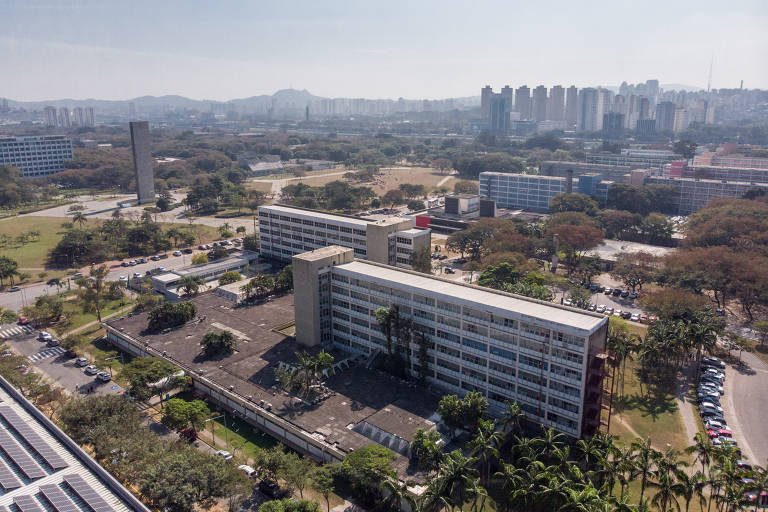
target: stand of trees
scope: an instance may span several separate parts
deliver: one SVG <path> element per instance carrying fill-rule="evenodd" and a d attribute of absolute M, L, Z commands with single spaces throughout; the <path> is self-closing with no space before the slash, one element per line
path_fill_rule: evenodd
<path fill-rule="evenodd" d="M 172 303 L 166 302 L 152 309 L 148 315 L 148 324 L 147 329 L 150 331 L 158 331 L 167 328 L 171 328 L 179 326 L 194 319 L 197 314 L 197 309 L 194 303 L 188 302 Z"/>

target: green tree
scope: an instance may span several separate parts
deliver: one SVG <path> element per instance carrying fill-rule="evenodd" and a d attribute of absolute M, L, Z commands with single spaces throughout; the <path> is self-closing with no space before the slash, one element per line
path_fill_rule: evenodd
<path fill-rule="evenodd" d="M 673 150 L 675 153 L 680 155 L 687 160 L 691 159 L 695 156 L 695 152 L 697 147 L 697 143 L 689 140 L 680 140 L 675 142 L 673 146 Z"/>
<path fill-rule="evenodd" d="M 330 506 L 329 497 L 335 491 L 334 480 L 334 474 L 338 471 L 338 467 L 330 464 L 324 464 L 313 469 L 311 473 L 311 487 L 325 499 L 327 507 L 327 512 L 330 512 Z"/>
<path fill-rule="evenodd" d="M 12 285 L 13 277 L 17 274 L 18 264 L 16 261 L 6 256 L 0 255 L 0 285 L 4 284 L 4 280 L 10 280 Z"/>
<path fill-rule="evenodd" d="M 350 483 L 354 491 L 360 496 L 366 497 L 375 504 L 380 493 L 379 489 L 382 482 L 386 479 L 395 477 L 395 472 L 391 465 L 395 458 L 394 452 L 378 444 L 372 444 L 356 450 L 349 454 L 341 464 L 340 471 Z"/>
<path fill-rule="evenodd" d="M 418 429 L 415 433 L 411 445 L 411 457 L 416 460 L 418 467 L 429 472 L 436 470 L 442 458 L 442 451 L 438 443 L 442 442 L 442 437 L 438 431 L 433 429 L 429 430 Z"/>
<path fill-rule="evenodd" d="M 550 202 L 550 210 L 554 212 L 566 212 L 570 211 L 581 212 L 594 217 L 598 212 L 598 205 L 596 201 L 590 197 L 584 194 L 572 193 L 570 194 L 565 193 L 554 196 Z"/>
<path fill-rule="evenodd" d="M 183 291 L 186 296 L 196 295 L 201 287 L 205 284 L 204 280 L 201 276 L 193 275 L 188 275 L 181 278 L 179 288 Z"/>
<path fill-rule="evenodd" d="M 230 284 L 242 280 L 243 276 L 239 272 L 235 271 L 229 271 L 221 275 L 218 280 L 220 286 Z"/>
<path fill-rule="evenodd" d="M 228 329 L 220 332 L 216 332 L 212 331 L 205 334 L 199 343 L 203 347 L 203 351 L 206 356 L 210 357 L 229 354 L 233 352 L 236 345 L 236 341 L 234 336 Z"/>
<path fill-rule="evenodd" d="M 163 380 L 167 383 L 175 382 L 172 376 L 179 372 L 179 368 L 172 364 L 161 359 L 149 357 L 137 357 L 130 362 L 124 365 L 120 373 L 121 379 L 128 382 L 131 395 L 135 400 L 143 401 L 149 400 L 151 397 L 161 393 L 164 387 Z"/>
<path fill-rule="evenodd" d="M 432 263 L 430 249 L 428 246 L 421 249 L 414 251 L 411 256 L 411 266 L 413 270 L 427 274 L 432 274 Z"/>

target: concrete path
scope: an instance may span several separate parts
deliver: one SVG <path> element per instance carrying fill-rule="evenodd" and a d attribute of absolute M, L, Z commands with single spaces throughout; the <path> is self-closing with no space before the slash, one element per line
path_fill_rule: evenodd
<path fill-rule="evenodd" d="M 693 443 L 694 438 L 699 429 L 696 416 L 698 414 L 689 396 L 691 387 L 695 382 L 695 363 L 691 363 L 686 366 L 681 373 L 679 378 L 677 395 L 676 396 L 676 401 L 682 422 L 686 433 L 686 437 L 689 445 Z"/>
<path fill-rule="evenodd" d="M 448 175 L 440 180 L 436 185 L 436 187 L 440 187 L 442 186 L 450 180 L 454 178 L 456 176 L 452 175 Z"/>

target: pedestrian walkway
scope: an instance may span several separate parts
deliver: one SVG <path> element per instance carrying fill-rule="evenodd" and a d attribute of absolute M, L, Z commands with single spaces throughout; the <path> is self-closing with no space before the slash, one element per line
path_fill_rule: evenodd
<path fill-rule="evenodd" d="M 45 359 L 59 355 L 66 351 L 61 347 L 53 347 L 36 353 L 28 357 L 29 361 L 33 363 Z"/>
<path fill-rule="evenodd" d="M 34 330 L 30 325 L 26 325 L 24 326 L 11 326 L 0 330 L 0 339 L 7 339 L 18 335 L 30 333 Z"/>

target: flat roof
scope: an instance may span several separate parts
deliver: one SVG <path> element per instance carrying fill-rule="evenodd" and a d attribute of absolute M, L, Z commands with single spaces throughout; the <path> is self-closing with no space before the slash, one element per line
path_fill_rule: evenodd
<path fill-rule="evenodd" d="M 355 224 L 361 227 L 365 227 L 371 223 L 371 221 L 349 216 L 322 212 L 314 210 L 303 209 L 289 206 L 276 205 L 259 206 L 259 210 L 266 210 L 272 212 L 283 213 L 297 216 L 301 216 L 312 219 L 341 222 L 346 222 L 351 224 Z"/>
<path fill-rule="evenodd" d="M 248 265 L 248 259 L 241 256 L 231 256 L 222 260 L 216 260 L 212 262 L 184 267 L 171 271 L 180 276 L 184 276 L 201 272 L 218 270 L 222 268 L 226 268 L 236 263 Z"/>
<path fill-rule="evenodd" d="M 26 399 L 5 380 L 0 377 L 0 472 L 0 510 L 43 510 L 59 512 L 91 512 L 94 505 L 99 510 L 150 512 L 144 505 Z M 71 499 L 77 495 L 81 499 Z"/>
<path fill-rule="evenodd" d="M 430 230 L 427 229 L 412 228 L 410 229 L 404 230 L 397 232 L 401 234 L 414 235 L 418 235 L 426 233 Z"/>
<path fill-rule="evenodd" d="M 514 295 L 474 285 L 465 284 L 437 277 L 399 269 L 366 261 L 356 260 L 349 263 L 339 265 L 334 268 L 362 274 L 368 277 L 390 282 L 415 289 L 419 289 L 521 314 L 578 329 L 590 332 L 596 331 L 607 321 L 605 316 L 598 314 Z"/>
<path fill-rule="evenodd" d="M 348 369 L 339 370 L 324 383 L 333 393 L 317 405 L 304 405 L 295 397 L 272 387 L 275 383 L 274 370 L 280 362 L 292 363 L 296 361 L 295 353 L 305 350 L 315 354 L 321 347 L 306 347 L 297 343 L 294 338 L 279 331 L 294 320 L 294 294 L 287 294 L 257 305 L 239 306 L 213 293 L 204 293 L 190 300 L 197 306 L 198 314 L 207 317 L 201 322 L 193 322 L 164 334 L 146 332 L 147 313 L 105 322 L 117 331 L 168 355 L 174 363 L 184 365 L 192 376 L 201 375 L 226 389 L 232 386 L 234 391 L 244 396 L 252 396 L 255 404 L 262 400 L 273 405 L 271 412 L 346 452 L 376 443 L 348 426 L 365 421 L 410 442 L 418 428 L 428 429 L 434 424 L 427 419 L 436 411 L 441 396 L 424 389 L 414 394 L 413 385 L 382 372 L 354 364 Z M 238 340 L 235 353 L 222 358 L 205 358 L 198 343 L 205 333 L 216 330 L 230 330 Z M 398 455 L 395 465 L 403 475 L 409 464 L 407 458 Z M 337 362 L 352 355 L 334 348 L 331 352 Z"/>

